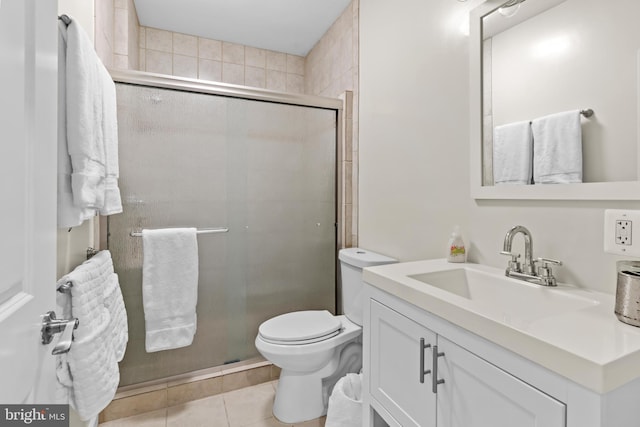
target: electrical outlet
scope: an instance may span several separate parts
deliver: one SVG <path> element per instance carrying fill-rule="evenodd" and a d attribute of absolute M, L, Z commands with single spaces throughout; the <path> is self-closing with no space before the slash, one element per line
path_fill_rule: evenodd
<path fill-rule="evenodd" d="M 630 256 L 640 257 L 640 243 L 638 239 L 634 239 L 633 233 L 634 229 L 633 225 L 636 225 L 635 229 L 640 229 L 640 211 L 636 210 L 605 210 L 604 219 L 604 251 L 608 253 Z"/>
<path fill-rule="evenodd" d="M 615 240 L 616 244 L 628 246 L 632 246 L 632 221 L 626 220 L 616 220 L 615 233 Z"/>

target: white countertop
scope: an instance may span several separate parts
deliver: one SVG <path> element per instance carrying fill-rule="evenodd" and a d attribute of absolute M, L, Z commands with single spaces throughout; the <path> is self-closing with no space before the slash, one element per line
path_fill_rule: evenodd
<path fill-rule="evenodd" d="M 472 300 L 427 284 L 408 276 L 440 271 L 455 268 L 465 268 L 497 275 L 504 277 L 504 270 L 471 263 L 454 264 L 441 260 L 427 260 L 365 268 L 364 281 L 376 287 L 537 363 L 548 369 L 598 393 L 606 393 L 640 376 L 640 329 L 619 321 L 614 314 L 615 299 L 613 295 L 581 289 L 561 284 L 555 288 L 548 288 L 533 284 L 525 285 L 540 288 L 539 292 L 544 292 L 551 296 L 558 292 L 590 300 L 586 307 L 540 318 L 512 319 L 508 315 L 498 316 L 495 312 L 489 314 Z M 525 283 L 514 279 L 507 279 L 514 281 L 514 286 Z"/>

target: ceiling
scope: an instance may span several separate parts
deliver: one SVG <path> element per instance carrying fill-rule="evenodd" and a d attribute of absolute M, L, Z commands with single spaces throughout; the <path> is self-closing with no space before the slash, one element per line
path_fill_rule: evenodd
<path fill-rule="evenodd" d="M 226 41 L 254 47 L 305 56 L 331 26 L 352 0 L 134 0 L 139 20 L 141 25 L 218 40 Z"/>

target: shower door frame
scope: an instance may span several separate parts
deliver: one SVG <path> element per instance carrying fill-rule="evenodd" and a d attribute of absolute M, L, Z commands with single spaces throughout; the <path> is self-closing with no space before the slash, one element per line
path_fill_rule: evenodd
<path fill-rule="evenodd" d="M 342 312 L 342 302 L 340 296 L 340 266 L 338 258 L 338 249 L 343 247 L 341 225 L 344 220 L 341 207 L 344 202 L 343 185 L 344 178 L 341 166 L 344 160 L 345 106 L 345 100 L 302 94 L 295 94 L 231 84 L 172 76 L 161 74 L 129 70 L 108 70 L 114 82 L 127 84 L 197 93 L 289 105 L 334 110 L 336 114 L 335 177 L 335 240 L 336 244 L 334 248 L 335 276 L 335 309 L 337 314 Z M 107 248 L 107 221 L 103 219 L 100 223 L 100 247 Z"/>

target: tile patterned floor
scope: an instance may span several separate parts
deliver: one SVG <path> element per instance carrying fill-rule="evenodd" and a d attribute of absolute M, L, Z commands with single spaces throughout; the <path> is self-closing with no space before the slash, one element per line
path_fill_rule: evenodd
<path fill-rule="evenodd" d="M 131 417 L 115 420 L 100 424 L 100 427 L 286 427 L 324 427 L 325 417 L 294 425 L 281 423 L 273 417 L 272 408 L 277 381 L 270 382 L 188 402 L 183 404 Z"/>

